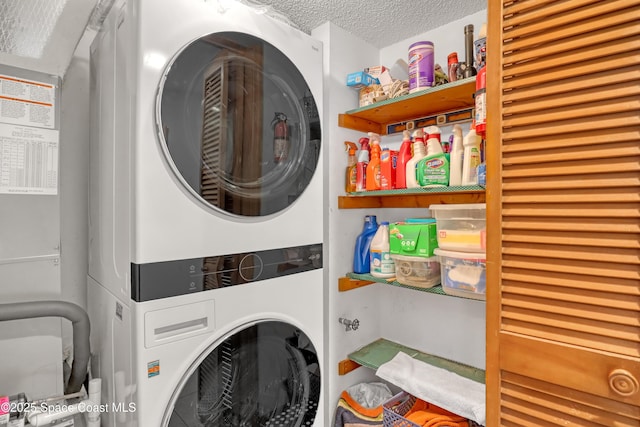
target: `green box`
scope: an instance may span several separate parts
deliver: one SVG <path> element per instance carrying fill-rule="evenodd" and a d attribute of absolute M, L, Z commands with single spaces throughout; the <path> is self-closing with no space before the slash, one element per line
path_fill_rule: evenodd
<path fill-rule="evenodd" d="M 390 254 L 397 254 L 409 256 L 428 257 L 434 256 L 434 249 L 438 248 L 436 224 L 434 220 L 427 219 L 415 220 L 408 219 L 407 221 L 394 223 L 390 224 L 389 232 Z"/>

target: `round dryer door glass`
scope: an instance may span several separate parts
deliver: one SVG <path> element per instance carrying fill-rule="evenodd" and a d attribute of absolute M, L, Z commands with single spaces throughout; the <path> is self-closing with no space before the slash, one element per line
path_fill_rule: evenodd
<path fill-rule="evenodd" d="M 158 94 L 157 117 L 158 132 L 170 165 L 187 190 L 203 203 L 227 214 L 245 217 L 265 216 L 279 212 L 294 203 L 311 181 L 318 162 L 321 136 L 318 109 L 307 83 L 295 65 L 277 48 L 258 38 L 242 33 L 226 32 L 207 35 L 191 43 L 176 55 L 167 68 Z"/>
<path fill-rule="evenodd" d="M 318 409 L 320 394 L 320 370 L 316 350 L 306 335 L 290 324 L 272 321 L 255 324 L 235 334 L 206 351 L 182 383 L 180 393 L 172 403 L 171 413 L 167 427 L 203 426 L 212 427 L 289 427 L 312 426 Z"/>

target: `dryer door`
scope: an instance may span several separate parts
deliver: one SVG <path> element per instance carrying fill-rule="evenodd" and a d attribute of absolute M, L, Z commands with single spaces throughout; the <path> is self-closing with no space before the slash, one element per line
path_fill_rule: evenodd
<path fill-rule="evenodd" d="M 157 98 L 156 121 L 160 140 L 169 165 L 187 190 L 199 201 L 216 210 L 231 215 L 247 217 L 265 216 L 279 212 L 295 202 L 309 184 L 317 165 L 320 147 L 320 125 L 317 107 L 306 81 L 294 64 L 277 48 L 254 36 L 233 32 L 209 34 L 187 45 L 174 57 L 165 71 Z"/>
<path fill-rule="evenodd" d="M 164 426 L 175 427 L 205 426 L 210 427 L 238 427 L 242 426 L 287 427 L 312 426 L 318 409 L 320 394 L 320 373 L 318 359 L 314 346 L 305 334 L 290 324 L 274 321 L 265 321 L 248 327 L 209 348 L 190 369 L 182 382 L 165 418 Z"/>

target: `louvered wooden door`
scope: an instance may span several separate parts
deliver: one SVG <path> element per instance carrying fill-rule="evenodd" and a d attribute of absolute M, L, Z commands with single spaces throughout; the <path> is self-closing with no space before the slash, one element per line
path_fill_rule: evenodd
<path fill-rule="evenodd" d="M 487 329 L 487 426 L 640 426 L 640 162 L 640 1 L 626 0 L 529 0 L 511 1 L 489 0 L 488 71 L 487 75 L 488 113 L 487 155 L 488 274 Z"/>

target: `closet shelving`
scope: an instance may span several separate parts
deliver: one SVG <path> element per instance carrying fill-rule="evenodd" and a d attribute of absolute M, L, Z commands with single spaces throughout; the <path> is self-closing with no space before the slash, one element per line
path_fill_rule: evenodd
<path fill-rule="evenodd" d="M 423 127 L 436 124 L 445 124 L 458 120 L 471 119 L 474 104 L 475 78 L 469 78 L 353 110 L 339 115 L 339 126 L 364 132 L 374 132 L 384 135 L 401 131 L 407 126 Z M 428 208 L 430 204 L 467 203 L 485 203 L 485 188 L 478 186 L 466 186 L 357 192 L 338 197 L 338 209 L 378 208 Z M 484 383 L 485 371 L 433 355 L 381 338 L 349 354 L 347 359 L 340 361 L 338 368 L 339 374 L 343 375 L 361 366 L 376 369 L 382 364 L 391 360 L 400 350 L 416 359 L 447 370 L 478 382 Z M 429 288 L 419 288 L 408 286 L 367 275 L 349 273 L 344 277 L 340 277 L 338 283 L 339 291 L 343 292 L 377 283 L 382 283 L 409 288 L 413 290 L 451 296 L 444 293 L 441 286 Z"/>
<path fill-rule="evenodd" d="M 408 189 L 371 191 L 360 192 L 338 197 L 338 209 L 344 209 L 373 208 L 427 208 L 432 204 L 471 203 L 485 203 L 485 189 L 480 186 L 461 186 L 459 187 L 443 187 Z"/>
<path fill-rule="evenodd" d="M 429 288 L 424 288 L 406 285 L 390 279 L 378 278 L 368 274 L 347 273 L 346 276 L 339 278 L 338 283 L 339 291 L 343 292 L 376 283 L 380 283 L 392 286 L 402 287 L 413 290 L 447 296 L 452 296 L 458 298 L 471 299 L 473 298 L 467 298 L 451 295 L 444 292 L 441 285 L 434 286 Z"/>
<path fill-rule="evenodd" d="M 431 125 L 448 123 L 458 120 L 470 120 L 474 104 L 475 78 L 472 77 L 370 105 L 348 111 L 339 115 L 339 126 L 364 132 L 373 132 L 383 135 L 403 130 L 409 122 L 414 127 L 423 127 Z M 338 197 L 338 209 L 381 208 L 427 208 L 430 204 L 453 203 L 485 203 L 485 189 L 479 186 L 465 186 L 374 191 L 360 192 Z"/>
<path fill-rule="evenodd" d="M 473 94 L 475 90 L 475 77 L 471 77 L 396 98 L 394 98 L 351 110 L 339 115 L 338 126 L 364 132 L 375 132 L 381 135 L 385 135 L 395 132 L 400 132 L 405 129 L 405 124 L 411 122 L 417 127 L 440 124 L 456 120 L 471 119 L 470 111 L 474 106 Z"/>
<path fill-rule="evenodd" d="M 402 352 L 410 356 L 415 359 L 446 370 L 480 383 L 485 383 L 485 371 L 480 369 L 416 350 L 412 348 L 381 338 L 369 344 L 350 354 L 347 360 L 340 362 L 340 374 L 342 375 L 359 366 L 364 366 L 376 370 L 381 365 L 393 359 L 398 352 Z"/>

